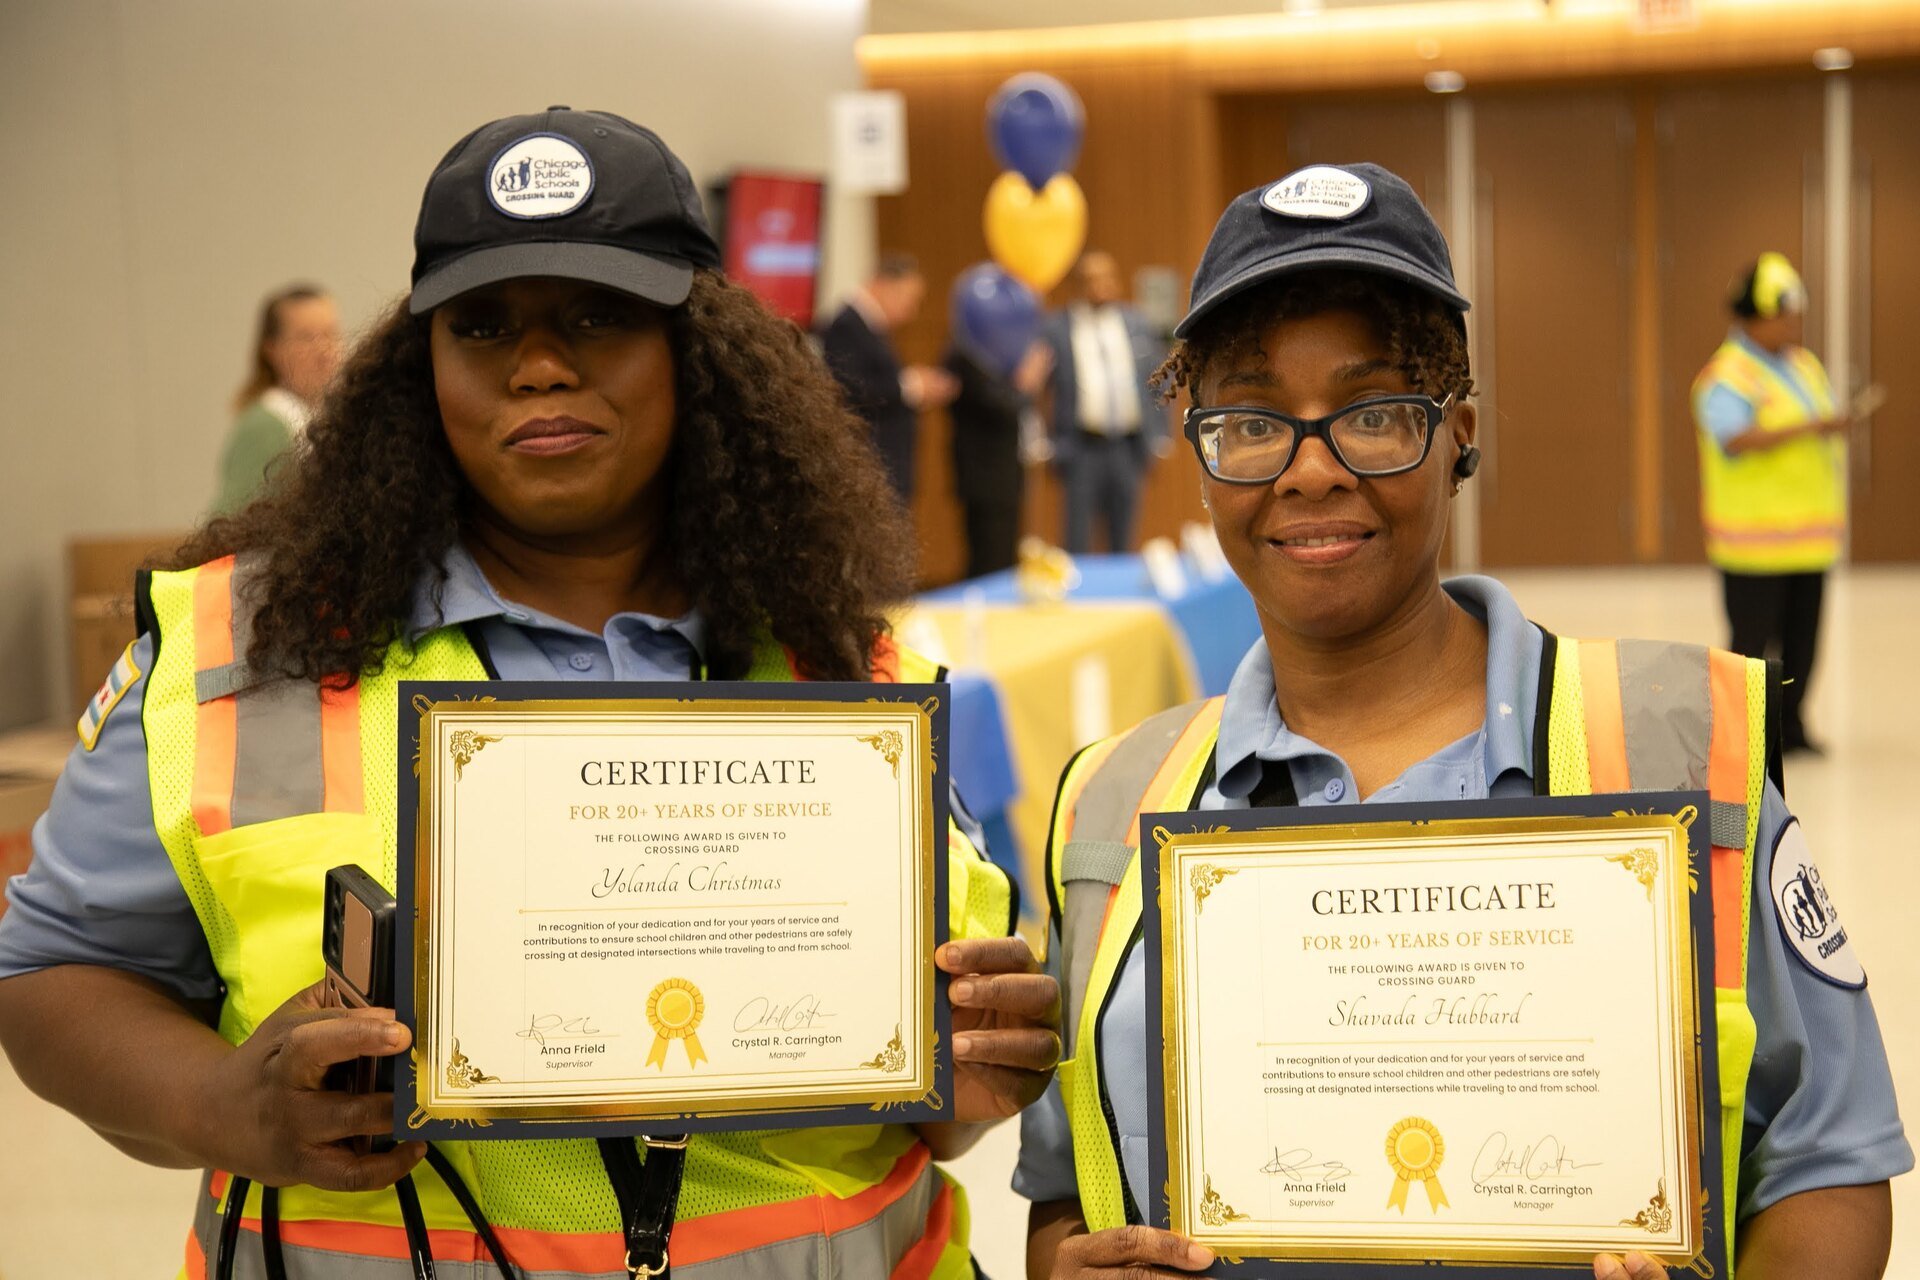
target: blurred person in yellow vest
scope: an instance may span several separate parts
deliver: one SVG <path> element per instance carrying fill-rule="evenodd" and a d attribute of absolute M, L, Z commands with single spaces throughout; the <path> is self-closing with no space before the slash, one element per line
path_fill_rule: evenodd
<path fill-rule="evenodd" d="M 298 283 L 279 290 L 264 299 L 256 328 L 251 372 L 233 402 L 236 416 L 222 451 L 214 512 L 229 515 L 250 501 L 262 487 L 269 469 L 301 434 L 339 365 L 340 329 L 336 302 L 316 285 Z"/>
<path fill-rule="evenodd" d="M 1845 435 L 1851 419 L 1837 408 L 1833 389 L 1820 359 L 1800 344 L 1808 294 L 1785 255 L 1767 251 L 1736 280 L 1729 302 L 1735 326 L 1694 382 L 1692 402 L 1700 449 L 1703 517 L 1708 558 L 1721 572 L 1733 650 L 1752 657 L 1778 656 L 1784 668 L 1783 743 L 1786 750 L 1814 750 L 1801 716 L 1815 658 L 1825 575 L 1839 557 L 1846 526 Z"/>
<path fill-rule="evenodd" d="M 204 1170 L 180 1274 L 408 1279 L 455 1261 L 457 1273 L 605 1280 L 667 1272 L 683 1280 L 761 1277 L 971 1279 L 967 1199 L 937 1165 L 1043 1091 L 1059 1047 L 1049 1019 L 1058 991 L 1012 928 L 1018 904 L 959 804 L 945 839 L 951 939 L 930 962 L 964 978 L 951 985 L 954 1122 L 700 1133 L 678 1142 L 624 1138 L 407 1143 L 365 1155 L 344 1139 L 392 1132 L 392 1093 L 346 1094 L 327 1083 L 331 1064 L 406 1053 L 413 1037 L 390 1009 L 322 1009 L 322 894 L 326 868 L 356 862 L 394 888 L 400 679 L 930 681 L 938 668 L 891 641 L 881 608 L 912 587 L 911 536 L 877 458 L 801 333 L 726 278 L 687 170 L 656 135 L 615 115 L 558 108 L 485 124 L 455 145 L 427 183 L 410 290 L 360 340 L 280 479 L 234 518 L 212 521 L 137 590 L 138 636 L 95 699 L 0 925 L 0 1041 L 25 1084 L 147 1163 Z"/>

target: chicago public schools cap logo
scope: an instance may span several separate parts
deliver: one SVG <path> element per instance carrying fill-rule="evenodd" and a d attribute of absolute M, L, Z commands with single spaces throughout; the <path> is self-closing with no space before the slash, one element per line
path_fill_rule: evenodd
<path fill-rule="evenodd" d="M 550 218 L 569 214 L 583 203 L 593 188 L 593 169 L 585 153 L 571 140 L 554 134 L 544 133 L 523 136 L 502 150 L 491 165 L 488 176 L 488 195 L 495 207 L 509 216 L 526 219 Z"/>
<path fill-rule="evenodd" d="M 1357 214 L 1370 202 L 1371 184 L 1358 176 L 1330 166 L 1312 166 L 1294 172 L 1269 186 L 1262 195 L 1261 204 L 1272 212 L 1288 217 L 1344 220 Z"/>
<path fill-rule="evenodd" d="M 1783 936 L 1798 959 L 1819 976 L 1834 984 L 1850 988 L 1864 987 L 1866 977 L 1817 868 L 1813 864 L 1808 846 L 1797 822 L 1788 825 L 1774 851 L 1770 887 Z"/>

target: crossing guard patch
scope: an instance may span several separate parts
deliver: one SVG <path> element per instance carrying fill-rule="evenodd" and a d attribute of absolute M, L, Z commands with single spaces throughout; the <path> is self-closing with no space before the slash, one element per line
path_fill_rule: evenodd
<path fill-rule="evenodd" d="M 108 716 L 132 685 L 142 674 L 133 657 L 134 644 L 130 643 L 111 670 L 106 680 L 91 700 L 77 723 L 78 736 L 87 751 L 93 751 Z"/>

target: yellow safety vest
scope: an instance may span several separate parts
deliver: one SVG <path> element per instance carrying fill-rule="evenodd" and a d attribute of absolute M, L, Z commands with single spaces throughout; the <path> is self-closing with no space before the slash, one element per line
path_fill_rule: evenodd
<path fill-rule="evenodd" d="M 1659 790 L 1708 790 L 1723 1167 L 1722 1195 L 1708 1205 L 1709 1230 L 1722 1231 L 1731 1271 L 1746 1086 L 1755 1043 L 1755 1024 L 1746 1001 L 1746 965 L 1755 841 L 1768 759 L 1769 685 L 1765 663 L 1697 646 L 1641 641 L 1578 641 L 1547 636 L 1543 654 L 1542 723 L 1535 728 L 1535 784 L 1544 795 L 1577 795 Z M 1063 1055 L 1057 1074 L 1070 1123 L 1082 1216 L 1093 1231 L 1139 1219 L 1121 1172 L 1118 1135 L 1099 1062 L 1099 1028 L 1127 955 L 1140 939 L 1139 814 L 1190 810 L 1199 804 L 1218 736 L 1222 697 L 1161 712 L 1129 732 L 1087 747 L 1067 768 L 1057 795 L 1048 847 L 1048 889 L 1063 992 Z"/>
<path fill-rule="evenodd" d="M 1838 438 L 1806 437 L 1775 447 L 1730 456 L 1705 425 L 1705 399 L 1715 386 L 1726 384 L 1754 407 L 1754 426 L 1764 432 L 1796 427 L 1835 416 L 1834 396 L 1824 368 L 1811 352 L 1796 346 L 1784 354 L 1799 390 L 1743 343 L 1730 338 L 1718 349 L 1696 380 L 1692 391 L 1700 457 L 1703 519 L 1708 559 L 1717 567 L 1737 573 L 1772 574 L 1818 571 L 1830 567 L 1838 557 L 1846 523 L 1845 442 Z"/>
<path fill-rule="evenodd" d="M 460 628 L 435 630 L 345 691 L 290 680 L 255 681 L 245 664 L 250 618 L 239 585 L 254 568 L 230 557 L 191 570 L 153 574 L 142 586 L 142 608 L 157 643 L 143 707 L 155 827 L 204 930 L 225 991 L 218 1031 L 236 1045 L 292 994 L 322 978 L 320 939 L 324 871 L 357 862 L 392 890 L 396 867 L 397 690 L 400 679 L 486 679 L 485 665 Z M 878 1125 L 696 1135 L 689 1144 L 671 1252 L 675 1277 L 971 1277 L 966 1200 L 908 1125 Z M 593 1140 L 435 1143 L 466 1182 L 512 1263 L 522 1272 L 623 1280 L 628 1275 L 617 1204 Z M 377 1280 L 412 1276 L 395 1193 L 342 1193 L 289 1186 L 278 1197 L 279 1232 L 290 1274 Z M 1006 936 L 1012 929 L 1010 881 L 958 831 L 949 827 L 950 929 L 954 936 Z M 450 1189 L 423 1164 L 414 1176 L 437 1259 L 485 1263 L 485 1248 Z M 182 1275 L 202 1278 L 217 1241 L 230 1177 L 211 1170 L 203 1181 Z M 936 680 L 939 668 L 883 638 L 874 647 L 874 680 Z M 260 1275 L 260 1188 L 244 1204 L 240 1275 Z M 795 679 L 789 656 L 767 643 L 747 677 L 756 680 Z"/>

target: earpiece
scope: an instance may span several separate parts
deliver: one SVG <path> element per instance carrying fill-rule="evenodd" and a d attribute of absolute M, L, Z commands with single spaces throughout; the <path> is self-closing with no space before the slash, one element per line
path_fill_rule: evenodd
<path fill-rule="evenodd" d="M 1477 471 L 1482 453 L 1477 447 L 1469 445 L 1463 449 L 1453 468 L 1454 476 L 1463 480 L 1471 477 Z"/>

